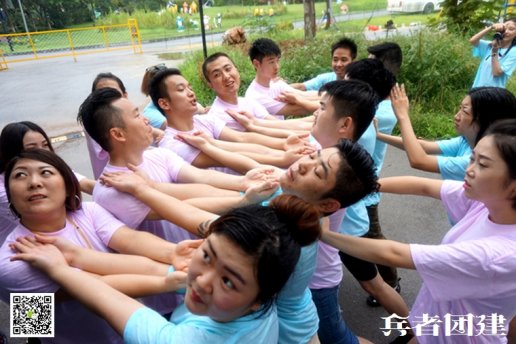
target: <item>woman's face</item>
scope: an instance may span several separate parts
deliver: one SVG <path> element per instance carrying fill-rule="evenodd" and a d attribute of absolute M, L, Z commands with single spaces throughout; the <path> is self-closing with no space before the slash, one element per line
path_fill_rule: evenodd
<path fill-rule="evenodd" d="M 516 38 L 516 23 L 515 23 L 511 20 L 504 22 L 505 31 L 503 34 L 503 39 L 504 43 L 508 43 L 512 42 L 513 39 Z"/>
<path fill-rule="evenodd" d="M 255 272 L 254 263 L 250 257 L 242 252 L 240 248 L 221 235 L 212 234 L 204 242 L 194 255 L 190 264 L 188 272 L 187 292 L 185 299 L 185 303 L 190 312 L 194 314 L 207 316 L 216 321 L 223 322 L 229 322 L 258 309 L 260 305 L 256 300 L 259 290 L 258 284 Z"/>
<path fill-rule="evenodd" d="M 9 188 L 11 197 L 10 201 L 20 215 L 22 220 L 26 217 L 38 217 L 42 215 L 46 216 L 58 211 L 64 211 L 66 195 L 64 179 L 55 167 L 40 161 L 25 159 L 20 159 L 15 165 L 9 178 Z"/>
<path fill-rule="evenodd" d="M 471 99 L 468 94 L 463 100 L 460 105 L 459 110 L 454 117 L 455 128 L 458 134 L 463 136 L 475 138 L 478 132 L 478 128 L 477 124 L 473 120 L 473 112 L 471 103 Z"/>
<path fill-rule="evenodd" d="M 123 97 L 127 98 L 127 93 L 124 93 L 121 89 L 119 85 L 115 80 L 107 78 L 103 78 L 98 81 L 95 88 L 97 90 L 104 88 L 112 88 L 118 90 Z"/>
<path fill-rule="evenodd" d="M 49 151 L 50 151 L 50 147 L 48 142 L 42 134 L 36 131 L 31 130 L 26 132 L 23 138 L 23 148 L 24 150 L 35 149 L 43 149 Z"/>
<path fill-rule="evenodd" d="M 512 199 L 516 193 L 516 180 L 511 180 L 509 176 L 509 172 L 507 164 L 503 159 L 496 145 L 492 136 L 486 136 L 479 141 L 475 147 L 472 154 L 470 163 L 466 171 L 465 181 L 464 186 L 467 197 L 482 202 L 487 205 L 493 206 L 500 205 L 506 202 L 512 203 Z"/>

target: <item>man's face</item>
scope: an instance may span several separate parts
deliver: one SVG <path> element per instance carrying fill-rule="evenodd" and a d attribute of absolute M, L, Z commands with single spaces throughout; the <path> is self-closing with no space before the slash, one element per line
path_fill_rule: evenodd
<path fill-rule="evenodd" d="M 253 63 L 256 68 L 258 74 L 262 77 L 271 80 L 275 78 L 279 75 L 280 65 L 280 56 L 267 56 L 262 59 L 261 63 L 260 61 L 254 60 Z"/>
<path fill-rule="evenodd" d="M 311 133 L 321 146 L 324 148 L 330 147 L 336 144 L 342 138 L 352 139 L 352 130 L 350 117 L 337 118 L 332 100 L 325 92 L 321 97 L 319 109 L 314 112 L 314 121 Z"/>
<path fill-rule="evenodd" d="M 112 103 L 114 106 L 120 109 L 122 119 L 124 123 L 124 128 L 118 128 L 116 129 L 123 131 L 126 144 L 140 146 L 144 148 L 149 147 L 153 140 L 152 133 L 152 128 L 146 118 L 140 114 L 138 107 L 126 98 L 121 98 Z"/>
<path fill-rule="evenodd" d="M 332 69 L 336 74 L 338 80 L 343 80 L 346 73 L 346 66 L 350 64 L 353 60 L 350 50 L 345 48 L 338 48 L 333 52 L 332 59 Z"/>
<path fill-rule="evenodd" d="M 209 87 L 213 89 L 218 96 L 223 99 L 227 98 L 228 96 L 232 97 L 237 96 L 240 85 L 240 76 L 237 69 L 231 60 L 224 56 L 222 56 L 213 61 L 206 66 L 209 79 L 208 83 Z"/>
<path fill-rule="evenodd" d="M 285 194 L 291 194 L 297 196 L 310 203 L 315 204 L 322 200 L 323 195 L 333 189 L 336 183 L 336 177 L 341 161 L 341 156 L 336 147 L 331 147 L 315 152 L 300 159 L 289 167 L 284 174 L 280 176 L 280 186 Z"/>
<path fill-rule="evenodd" d="M 180 114 L 194 115 L 197 110 L 197 106 L 196 95 L 188 81 L 182 75 L 170 75 L 165 80 L 166 87 L 167 91 L 168 99 L 160 98 L 160 101 L 165 103 L 166 108 L 163 109 L 168 113 L 169 112 Z"/>

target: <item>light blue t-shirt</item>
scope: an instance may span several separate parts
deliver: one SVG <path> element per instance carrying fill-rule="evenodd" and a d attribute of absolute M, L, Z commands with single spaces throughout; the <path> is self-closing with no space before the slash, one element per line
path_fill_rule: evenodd
<path fill-rule="evenodd" d="M 329 72 L 327 73 L 319 74 L 314 78 L 307 81 L 303 83 L 307 91 L 319 91 L 320 88 L 325 84 L 329 82 L 334 81 L 338 78 L 335 72 Z"/>
<path fill-rule="evenodd" d="M 516 66 L 516 47 L 499 49 L 499 56 L 498 58 L 500 66 L 503 72 L 503 74 L 499 76 L 494 76 L 492 70 L 492 66 L 491 45 L 489 41 L 481 40 L 478 45 L 473 48 L 473 57 L 480 57 L 480 62 L 472 87 L 491 86 L 504 88 L 508 79 L 512 74 Z"/>
<path fill-rule="evenodd" d="M 317 251 L 317 242 L 308 246 L 302 247 L 300 257 L 297 263 L 294 271 L 285 285 L 280 292 L 276 301 L 279 326 L 279 337 L 278 344 L 291 344 L 306 343 L 317 333 L 319 321 L 315 304 L 313 303 L 311 293 L 308 286 L 316 267 Z M 281 194 L 283 189 L 279 188 L 269 199 L 262 202 L 262 206 L 268 206 L 270 201 L 275 197 Z"/>
<path fill-rule="evenodd" d="M 397 119 L 392 108 L 391 100 L 387 99 L 379 103 L 375 116 L 377 123 L 378 131 L 385 134 L 390 135 L 397 122 Z M 387 148 L 387 144 L 377 139 L 375 143 L 374 151 L 372 157 L 375 165 L 376 173 L 379 177 L 383 165 Z M 379 204 L 381 195 L 378 191 L 369 195 L 364 199 L 367 206 Z"/>
<path fill-rule="evenodd" d="M 169 322 L 156 312 L 146 307 L 139 309 L 131 315 L 125 326 L 123 336 L 125 343 L 132 344 L 140 344 L 144 343 L 153 344 L 157 343 L 178 344 L 194 344 L 231 343 L 237 344 L 244 343 L 278 343 L 278 322 L 275 305 L 264 314 L 260 315 L 260 311 L 254 312 L 230 322 L 219 323 L 206 316 L 200 316 L 190 313 L 184 304 L 175 309 Z"/>
<path fill-rule="evenodd" d="M 369 230 L 369 218 L 367 212 L 365 200 L 365 197 L 356 203 L 346 208 L 346 213 L 338 231 L 341 233 L 354 236 L 364 236 Z M 376 131 L 372 122 L 358 141 L 369 154 L 373 155 L 374 153 L 376 138 Z"/>
<path fill-rule="evenodd" d="M 152 101 L 144 108 L 143 115 L 149 120 L 149 124 L 153 127 L 156 128 L 161 129 L 166 120 L 165 116 L 164 116 L 154 104 Z"/>
<path fill-rule="evenodd" d="M 469 162 L 472 152 L 472 150 L 467 141 L 462 135 L 448 140 L 441 140 L 436 142 L 441 150 L 441 154 L 437 156 L 437 159 L 439 170 L 443 179 L 459 180 L 462 181 L 465 176 L 465 172 Z"/>

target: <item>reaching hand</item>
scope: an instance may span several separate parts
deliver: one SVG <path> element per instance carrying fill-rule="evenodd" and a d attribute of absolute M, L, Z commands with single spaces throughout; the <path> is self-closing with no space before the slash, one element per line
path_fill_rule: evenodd
<path fill-rule="evenodd" d="M 290 91 L 283 91 L 277 98 L 276 96 L 276 100 L 287 103 L 292 104 L 298 104 L 298 97 L 297 99 L 298 94 L 296 92 Z"/>
<path fill-rule="evenodd" d="M 175 271 L 173 272 L 168 274 L 165 278 L 165 282 L 167 286 L 169 291 L 171 292 L 186 288 L 187 284 L 187 273 L 183 271 Z"/>
<path fill-rule="evenodd" d="M 261 185 L 262 182 L 271 181 L 277 181 L 278 177 L 277 168 L 270 166 L 265 167 L 258 167 L 248 171 L 244 177 L 244 186 L 246 190 L 250 187 L 257 185 Z"/>
<path fill-rule="evenodd" d="M 118 191 L 127 193 L 134 194 L 139 187 L 146 187 L 150 186 L 142 176 L 137 173 L 131 172 L 107 172 L 100 175 L 99 179 L 102 183 L 108 186 L 113 187 Z"/>
<path fill-rule="evenodd" d="M 251 204 L 261 203 L 263 201 L 271 197 L 278 188 L 280 184 L 276 181 L 266 181 L 259 184 L 256 184 L 248 188 L 245 193 L 245 197 L 247 201 Z"/>
<path fill-rule="evenodd" d="M 316 150 L 312 147 L 299 147 L 301 148 L 293 149 L 289 149 L 289 150 L 285 152 L 284 159 L 286 165 L 289 166 L 304 156 L 307 155 L 314 153 Z"/>
<path fill-rule="evenodd" d="M 238 112 L 234 110 L 228 109 L 227 108 L 226 113 L 229 115 L 241 125 L 245 128 L 248 129 L 254 122 L 254 117 L 251 113 L 244 111 L 240 111 Z"/>
<path fill-rule="evenodd" d="M 34 243 L 37 242 L 41 244 L 50 244 L 56 246 L 61 252 L 69 265 L 72 265 L 73 260 L 78 249 L 82 248 L 71 241 L 63 237 L 57 236 L 50 236 L 39 234 L 35 234 L 35 238 L 27 238 L 28 240 L 32 240 Z"/>
<path fill-rule="evenodd" d="M 284 150 L 287 151 L 291 149 L 305 148 L 312 147 L 313 149 L 313 145 L 309 142 L 308 141 L 309 133 L 306 133 L 302 134 L 293 134 L 288 136 L 284 144 Z"/>
<path fill-rule="evenodd" d="M 55 268 L 68 265 L 63 255 L 56 246 L 48 244 L 42 244 L 33 239 L 29 239 L 25 237 L 19 237 L 15 243 L 10 244 L 11 249 L 15 250 L 17 253 L 11 257 L 11 261 L 21 260 L 29 263 L 35 267 L 43 271 L 48 272 Z"/>
<path fill-rule="evenodd" d="M 163 138 L 165 134 L 166 133 L 162 130 L 157 128 L 153 128 L 152 132 L 153 138 L 156 144 L 160 142 Z"/>
<path fill-rule="evenodd" d="M 176 271 L 187 271 L 190 261 L 193 255 L 200 245 L 202 244 L 203 240 L 183 240 L 177 244 L 175 250 L 174 254 L 171 258 L 171 263 L 174 267 Z"/>
<path fill-rule="evenodd" d="M 206 139 L 202 132 L 199 131 L 191 135 L 189 134 L 177 134 L 176 137 L 177 138 L 195 148 L 202 150 L 202 147 L 208 144 L 209 143 Z"/>
<path fill-rule="evenodd" d="M 404 85 L 399 85 L 397 84 L 392 88 L 390 97 L 393 109 L 396 116 L 399 120 L 403 119 L 408 118 L 409 112 L 409 101 L 405 91 Z"/>

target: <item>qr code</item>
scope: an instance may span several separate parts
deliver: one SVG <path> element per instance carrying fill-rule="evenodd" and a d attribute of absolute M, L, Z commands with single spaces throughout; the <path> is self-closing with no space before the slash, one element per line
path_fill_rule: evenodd
<path fill-rule="evenodd" d="M 54 337 L 54 294 L 50 293 L 10 293 L 10 337 L 29 337 L 33 336 L 42 337 Z"/>

